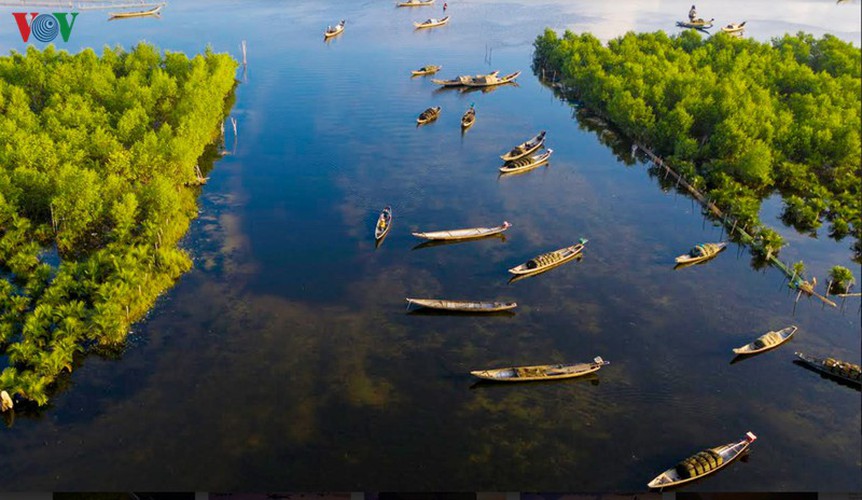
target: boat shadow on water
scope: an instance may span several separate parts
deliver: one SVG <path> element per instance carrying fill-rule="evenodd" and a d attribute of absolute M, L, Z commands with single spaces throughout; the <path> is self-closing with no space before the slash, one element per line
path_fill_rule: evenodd
<path fill-rule="evenodd" d="M 423 308 L 408 311 L 407 314 L 411 316 L 451 316 L 468 317 L 472 316 L 479 317 L 512 317 L 517 314 L 513 311 L 509 310 L 490 312 L 453 311 L 449 311 L 437 309 L 432 309 L 423 307 Z"/>
<path fill-rule="evenodd" d="M 453 245 L 486 240 L 497 239 L 502 242 L 506 242 L 506 236 L 502 234 L 494 234 L 486 236 L 475 238 L 459 240 L 431 240 L 420 243 L 411 248 L 411 251 L 434 247 Z"/>
<path fill-rule="evenodd" d="M 512 387 L 530 388 L 534 388 L 538 386 L 544 386 L 570 384 L 584 384 L 588 383 L 593 386 L 598 386 L 600 383 L 600 377 L 595 373 L 590 374 L 578 377 L 565 379 L 537 380 L 518 382 L 513 382 L 495 381 L 483 379 L 477 379 L 468 389 L 473 390 L 481 388 L 488 388 L 492 387 L 497 388 L 509 388 L 510 391 Z"/>
<path fill-rule="evenodd" d="M 796 359 L 792 361 L 796 365 L 821 376 L 821 378 L 828 379 L 836 384 L 856 390 L 858 392 L 862 392 L 862 384 L 858 384 L 833 375 L 826 373 L 811 366 L 800 360 Z"/>

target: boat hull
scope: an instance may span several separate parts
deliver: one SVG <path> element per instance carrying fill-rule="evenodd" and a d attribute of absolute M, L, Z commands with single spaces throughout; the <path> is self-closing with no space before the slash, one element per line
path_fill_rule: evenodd
<path fill-rule="evenodd" d="M 517 276 L 525 276 L 538 274 L 557 267 L 572 260 L 582 254 L 586 241 L 585 242 L 553 251 L 542 255 L 556 254 L 562 253 L 561 259 L 539 267 L 531 268 L 525 263 L 510 269 L 509 272 Z"/>
<path fill-rule="evenodd" d="M 472 228 L 430 232 L 416 232 L 411 234 L 416 237 L 428 240 L 441 241 L 453 241 L 475 239 L 499 234 L 507 230 L 512 225 L 504 222 L 503 225 L 491 228 Z"/>
<path fill-rule="evenodd" d="M 601 360 L 591 363 L 581 363 L 570 365 L 559 364 L 555 365 L 538 365 L 471 371 L 472 375 L 483 380 L 498 382 L 530 382 L 569 379 L 588 375 L 597 371 L 609 362 Z"/>
<path fill-rule="evenodd" d="M 770 350 L 778 347 L 789 340 L 798 329 L 796 326 L 791 326 L 778 331 L 772 332 L 772 331 L 759 337 L 755 342 L 763 339 L 772 333 L 776 333 L 781 337 L 780 341 L 773 344 L 758 348 L 753 342 L 741 347 L 732 349 L 735 354 L 744 355 L 756 354 Z"/>
<path fill-rule="evenodd" d="M 537 135 L 512 149 L 510 152 L 500 156 L 504 161 L 509 162 L 518 160 L 533 153 L 543 146 L 546 133 L 543 131 Z"/>
<path fill-rule="evenodd" d="M 547 163 L 554 149 L 548 149 L 545 153 L 532 157 L 530 162 L 520 166 L 516 165 L 506 164 L 498 169 L 503 174 L 514 174 L 527 172 Z"/>
<path fill-rule="evenodd" d="M 722 456 L 723 460 L 722 464 L 710 470 L 698 475 L 688 478 L 680 478 L 675 466 L 667 470 L 648 483 L 648 487 L 652 489 L 663 489 L 676 487 L 708 476 L 722 469 L 740 457 L 749 449 L 750 445 L 756 437 L 752 434 L 748 433 L 749 437 L 737 442 L 729 443 L 718 447 L 710 448 L 710 450 Z"/>
<path fill-rule="evenodd" d="M 408 304 L 415 305 L 432 309 L 461 312 L 480 313 L 485 312 L 490 313 L 511 310 L 518 306 L 516 302 L 487 302 L 465 301 L 459 301 L 435 299 L 406 298 Z"/>

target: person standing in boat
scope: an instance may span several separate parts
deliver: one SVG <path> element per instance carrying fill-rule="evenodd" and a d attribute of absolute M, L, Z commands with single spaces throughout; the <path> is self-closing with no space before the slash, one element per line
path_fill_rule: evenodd
<path fill-rule="evenodd" d="M 695 5 L 692 5 L 688 15 L 690 20 L 690 22 L 694 22 L 697 18 L 696 8 Z"/>
<path fill-rule="evenodd" d="M 443 12 L 445 13 L 447 9 L 448 6 L 446 2 L 444 2 L 443 7 Z"/>

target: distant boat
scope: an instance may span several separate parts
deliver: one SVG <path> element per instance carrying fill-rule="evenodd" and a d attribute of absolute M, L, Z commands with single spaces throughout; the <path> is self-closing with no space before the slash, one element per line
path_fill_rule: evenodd
<path fill-rule="evenodd" d="M 411 234 L 416 237 L 429 240 L 461 240 L 479 238 L 499 234 L 507 230 L 512 225 L 505 220 L 502 225 L 490 228 L 484 227 L 469 228 L 430 232 L 415 232 Z"/>
<path fill-rule="evenodd" d="M 430 18 L 425 21 L 421 22 L 415 22 L 413 23 L 416 29 L 428 28 L 440 26 L 447 24 L 449 20 L 449 15 L 440 19 Z"/>
<path fill-rule="evenodd" d="M 540 273 L 549 270 L 573 259 L 581 254 L 588 240 L 582 238 L 578 244 L 563 248 L 537 256 L 523 264 L 510 269 L 509 272 L 516 275 L 531 275 Z"/>
<path fill-rule="evenodd" d="M 425 0 L 427 1 L 419 0 L 407 0 L 409 1 L 396 3 L 396 7 L 411 7 L 426 6 L 430 6 L 434 4 L 435 0 Z"/>
<path fill-rule="evenodd" d="M 116 19 L 137 17 L 154 16 L 158 15 L 160 11 L 166 4 L 162 3 L 150 9 L 141 11 L 121 12 L 117 12 L 109 13 L 110 19 Z"/>
<path fill-rule="evenodd" d="M 527 366 L 471 371 L 471 374 L 481 379 L 502 382 L 522 382 L 555 380 L 572 378 L 586 375 L 597 371 L 603 366 L 610 363 L 597 356 L 591 363 L 543 365 Z"/>
<path fill-rule="evenodd" d="M 741 456 L 757 438 L 753 433 L 747 432 L 744 438 L 739 441 L 708 449 L 684 460 L 675 466 L 667 470 L 648 483 L 648 488 L 659 489 L 676 486 L 696 480 L 713 473 L 728 465 L 735 459 Z"/>
<path fill-rule="evenodd" d="M 414 304 L 423 307 L 450 311 L 480 313 L 485 312 L 489 313 L 509 310 L 517 307 L 517 303 L 513 302 L 484 302 L 432 299 L 406 298 L 409 306 Z"/>
<path fill-rule="evenodd" d="M 434 74 L 440 70 L 442 66 L 436 65 L 430 65 L 428 66 L 424 66 L 420 69 L 411 71 L 412 76 L 419 76 L 430 75 Z"/>
<path fill-rule="evenodd" d="M 741 347 L 732 349 L 735 354 L 756 354 L 777 347 L 788 340 L 799 329 L 795 326 L 790 326 L 778 331 L 771 331 L 761 336 L 753 342 Z"/>
<path fill-rule="evenodd" d="M 796 352 L 795 354 L 800 361 L 825 374 L 845 380 L 855 384 L 862 384 L 862 368 L 858 365 L 852 363 L 840 361 L 833 358 L 828 358 L 822 359 Z"/>
<path fill-rule="evenodd" d="M 742 32 L 747 21 L 740 23 L 732 23 L 725 26 L 720 29 L 724 32 L 730 34 Z"/>
<path fill-rule="evenodd" d="M 553 149 L 549 149 L 543 153 L 528 157 L 526 157 L 510 162 L 505 163 L 499 170 L 502 174 L 510 174 L 526 172 L 546 163 L 554 150 Z"/>
<path fill-rule="evenodd" d="M 502 155 L 501 158 L 505 161 L 510 162 L 519 159 L 532 153 L 539 149 L 544 143 L 546 132 L 541 130 L 536 136 L 515 147 L 510 151 Z"/>
<path fill-rule="evenodd" d="M 440 106 L 428 108 L 419 115 L 417 119 L 417 124 L 420 125 L 428 123 L 438 118 L 441 110 Z"/>
<path fill-rule="evenodd" d="M 725 242 L 720 242 L 718 243 L 706 243 L 697 245 L 690 250 L 689 253 L 681 255 L 675 258 L 676 265 L 687 265 L 705 261 L 714 257 L 726 247 L 727 243 Z"/>
<path fill-rule="evenodd" d="M 500 71 L 494 71 L 486 75 L 481 75 L 471 76 L 467 75 L 457 76 L 456 78 L 448 80 L 432 79 L 431 81 L 432 83 L 446 87 L 464 86 L 466 81 L 472 78 L 479 78 L 485 76 L 496 76 Z"/>
<path fill-rule="evenodd" d="M 687 22 L 683 21 L 681 22 L 679 21 L 675 24 L 679 27 L 701 29 L 710 29 L 713 25 L 714 18 L 707 21 L 701 19 L 697 19 L 693 21 L 689 21 Z"/>
<path fill-rule="evenodd" d="M 325 38 L 329 38 L 338 35 L 343 32 L 345 25 L 345 20 L 341 20 L 337 26 L 333 27 L 329 27 L 325 30 L 324 35 Z"/>
<path fill-rule="evenodd" d="M 378 242 L 382 240 L 388 233 L 391 227 L 392 219 L 392 210 L 390 206 L 386 206 L 379 216 L 378 221 L 375 227 L 375 240 Z"/>
<path fill-rule="evenodd" d="M 461 119 L 461 126 L 462 130 L 466 130 L 470 128 L 474 124 L 476 119 L 476 114 L 475 109 L 472 105 L 464 114 Z"/>
<path fill-rule="evenodd" d="M 495 74 L 475 77 L 471 77 L 464 81 L 463 85 L 470 87 L 489 87 L 513 82 L 522 72 L 518 71 L 500 78 Z"/>

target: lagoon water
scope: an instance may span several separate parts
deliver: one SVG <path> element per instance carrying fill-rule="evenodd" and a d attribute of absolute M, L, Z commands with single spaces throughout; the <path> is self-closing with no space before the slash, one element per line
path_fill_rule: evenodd
<path fill-rule="evenodd" d="M 237 138 L 227 129 L 228 156 L 216 163 L 185 244 L 196 264 L 133 331 L 121 356 L 85 358 L 39 415 L 16 415 L 1 432 L 0 490 L 185 490 L 212 491 L 343 490 L 641 491 L 652 477 L 691 453 L 754 433 L 759 437 L 749 458 L 689 487 L 705 491 L 860 491 L 861 485 L 860 392 L 792 363 L 794 351 L 860 362 L 860 300 L 849 299 L 836 310 L 794 295 L 777 269 L 754 270 L 747 250 L 733 245 L 708 264 L 675 271 L 672 259 L 698 242 L 722 240 L 725 232 L 704 219 L 691 199 L 664 188 L 620 138 L 576 118 L 573 107 L 540 83 L 530 70 L 532 40 L 546 27 L 590 31 L 605 40 L 629 31 L 675 30 L 674 21 L 687 15 L 687 2 L 499 1 L 449 1 L 450 25 L 416 32 L 411 22 L 443 15 L 441 6 L 397 9 L 390 1 L 197 1 L 171 2 L 160 18 L 109 21 L 102 11 L 81 11 L 69 42 L 58 44 L 70 50 L 148 40 L 167 50 L 200 52 L 206 44 L 239 57 L 241 40 L 248 40 L 248 67 L 236 92 Z M 735 1 L 697 7 L 719 24 L 747 20 L 748 35 L 761 40 L 800 30 L 860 43 L 860 2 L 802 0 L 775 4 Z M 589 360 L 598 354 L 612 363 L 587 380 L 512 386 L 475 385 L 468 371 L 488 367 Z M 781 254 L 785 261 L 803 260 L 821 283 L 835 263 L 861 271 L 850 259 L 849 242 L 798 234 L 779 222 L 780 200 L 766 203 L 763 214 L 791 243 Z M 515 315 L 483 317 L 406 313 L 405 296 L 517 300 Z M 440 76 L 523 70 L 519 84 L 484 93 L 437 89 L 427 78 L 409 78 L 410 69 L 441 63 Z M 540 130 L 548 130 L 547 146 L 555 150 L 549 165 L 517 177 L 498 178 L 499 155 Z M 582 260 L 509 285 L 507 269 L 543 252 L 573 244 L 580 236 L 590 240 Z M 497 225 L 505 219 L 513 224 L 505 238 L 419 248 L 410 231 Z M 732 348 L 792 323 L 800 328 L 788 345 L 733 364 Z M 24 50 L 7 6 L 0 9 L 0 50 Z M 387 203 L 394 208 L 394 228 L 378 249 L 372 237 L 376 216 Z M 438 121 L 417 129 L 417 113 L 432 105 L 443 106 Z M 462 136 L 457 122 L 472 102 L 478 122 Z M 346 32 L 324 44 L 323 29 L 346 18 Z"/>

